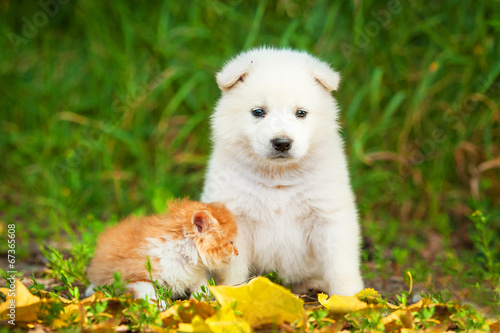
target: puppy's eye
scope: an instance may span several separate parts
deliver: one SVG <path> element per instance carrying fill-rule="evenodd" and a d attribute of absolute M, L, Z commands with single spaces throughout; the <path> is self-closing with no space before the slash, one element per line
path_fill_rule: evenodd
<path fill-rule="evenodd" d="M 256 109 L 252 109 L 252 113 L 254 117 L 260 118 L 265 117 L 266 113 L 262 108 L 254 108 Z"/>
<path fill-rule="evenodd" d="M 308 114 L 307 111 L 300 109 L 296 112 L 296 117 L 299 118 L 305 118 L 307 115 Z"/>

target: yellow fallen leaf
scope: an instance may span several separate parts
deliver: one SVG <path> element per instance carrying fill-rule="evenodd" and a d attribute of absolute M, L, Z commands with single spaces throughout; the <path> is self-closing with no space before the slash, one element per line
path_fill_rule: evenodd
<path fill-rule="evenodd" d="M 55 328 L 62 328 L 72 324 L 77 323 L 81 321 L 81 314 L 84 313 L 84 307 L 91 305 L 98 301 L 112 300 L 111 298 L 107 298 L 102 292 L 97 292 L 92 295 L 78 302 L 69 300 L 59 296 L 58 300 L 62 302 L 64 308 L 60 314 L 58 319 L 54 320 L 52 327 Z M 100 315 L 108 316 L 112 316 L 104 313 Z"/>
<path fill-rule="evenodd" d="M 238 316 L 235 311 L 232 304 L 226 304 L 213 316 L 207 319 L 206 322 L 210 328 L 213 333 L 235 332 L 248 333 L 252 331 L 249 323 L 242 319 L 241 316 Z"/>
<path fill-rule="evenodd" d="M 195 315 L 192 320 L 191 324 L 185 323 L 179 323 L 178 332 L 198 332 L 202 333 L 206 332 L 210 332 L 210 328 L 205 322 L 199 315 Z"/>
<path fill-rule="evenodd" d="M 85 328 L 84 332 L 103 333 L 120 332 L 127 331 L 128 326 L 122 327 L 127 329 L 123 330 L 120 330 L 121 326 L 116 326 L 116 322 L 107 320 L 109 321 L 104 321 L 99 323 L 95 323 Z"/>
<path fill-rule="evenodd" d="M 11 313 L 12 305 L 15 305 L 15 321 L 21 323 L 29 323 L 42 322 L 38 319 L 45 315 L 50 307 L 58 301 L 62 307 L 60 316 L 53 321 L 51 327 L 56 328 L 65 327 L 75 322 L 79 322 L 83 307 L 92 304 L 97 301 L 107 299 L 103 293 L 98 292 L 93 295 L 78 302 L 73 301 L 62 297 L 55 298 L 45 291 L 40 291 L 40 297 L 31 294 L 22 282 L 16 279 L 14 289 L 4 288 L 0 288 L 0 292 L 7 296 L 6 302 L 0 304 L 0 320 L 9 320 L 13 318 L 14 311 Z"/>
<path fill-rule="evenodd" d="M 200 318 L 205 319 L 213 315 L 215 312 L 214 308 L 209 304 L 205 302 L 199 302 L 193 299 L 188 301 L 184 301 L 176 302 L 175 305 L 160 313 L 160 318 L 164 326 L 169 327 L 176 324 L 181 323 L 191 324 L 195 316 L 199 316 Z"/>
<path fill-rule="evenodd" d="M 393 312 L 380 320 L 385 327 L 387 331 L 392 331 L 395 327 L 406 328 L 412 329 L 414 325 L 413 322 L 413 316 L 408 309 L 400 309 Z"/>
<path fill-rule="evenodd" d="M 358 299 L 369 304 L 379 304 L 379 300 L 381 299 L 381 296 L 375 289 L 371 288 L 365 288 L 355 295 Z"/>
<path fill-rule="evenodd" d="M 0 288 L 1 293 L 7 296 L 5 302 L 0 305 L 0 320 L 10 320 L 14 318 L 16 322 L 37 322 L 39 311 L 41 307 L 47 300 L 42 300 L 38 297 L 31 294 L 25 286 L 20 280 L 16 279 L 14 285 L 14 289 L 4 288 Z"/>
<path fill-rule="evenodd" d="M 397 310 L 402 308 L 401 307 L 397 305 L 387 302 L 386 305 L 389 308 L 393 310 Z"/>
<path fill-rule="evenodd" d="M 391 304 L 390 308 L 396 310 L 381 320 L 387 331 L 393 330 L 395 326 L 411 329 L 413 329 L 413 317 L 412 312 L 418 311 L 425 307 L 439 305 L 437 304 L 433 304 L 431 299 L 427 298 L 423 298 L 418 302 L 411 305 L 407 307 L 396 306 Z"/>
<path fill-rule="evenodd" d="M 78 302 L 83 306 L 88 306 L 93 304 L 99 301 L 103 302 L 107 301 L 109 303 L 114 302 L 112 301 L 121 303 L 121 301 L 117 298 L 113 298 L 107 297 L 104 293 L 100 292 L 95 292 L 94 294 L 86 298 L 85 298 Z"/>
<path fill-rule="evenodd" d="M 322 293 L 318 295 L 318 299 L 319 303 L 325 307 L 333 313 L 339 313 L 339 314 L 352 312 L 357 311 L 374 306 L 361 301 L 355 296 L 347 296 L 333 295 L 327 299 L 328 296 Z"/>
<path fill-rule="evenodd" d="M 435 305 L 439 305 L 438 304 L 434 304 L 431 299 L 427 298 L 422 298 L 420 301 L 409 306 L 408 305 L 408 309 L 413 311 L 418 310 L 419 310 L 424 307 L 426 307 L 433 304 Z"/>
<path fill-rule="evenodd" d="M 495 319 L 487 319 L 487 323 L 489 327 L 491 332 L 500 332 L 500 321 Z"/>
<path fill-rule="evenodd" d="M 242 319 L 249 323 L 252 327 L 270 323 L 274 323 L 279 324 L 285 322 L 293 322 L 302 318 L 303 310 L 303 301 L 295 296 L 287 289 L 279 285 L 273 283 L 264 277 L 257 277 L 245 285 L 235 287 L 227 286 L 209 286 L 210 290 L 218 301 L 224 306 L 234 304 L 236 310 L 242 313 Z"/>

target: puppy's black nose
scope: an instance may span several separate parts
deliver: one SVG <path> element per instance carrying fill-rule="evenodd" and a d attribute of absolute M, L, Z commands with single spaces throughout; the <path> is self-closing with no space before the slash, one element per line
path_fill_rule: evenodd
<path fill-rule="evenodd" d="M 276 138 L 270 141 L 272 142 L 273 148 L 279 151 L 283 152 L 287 151 L 291 148 L 293 140 L 289 139 L 291 138 Z"/>

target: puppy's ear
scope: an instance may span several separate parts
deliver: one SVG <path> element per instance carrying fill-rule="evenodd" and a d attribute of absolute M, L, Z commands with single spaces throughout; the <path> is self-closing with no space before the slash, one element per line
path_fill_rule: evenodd
<path fill-rule="evenodd" d="M 318 61 L 313 64 L 311 68 L 312 74 L 316 81 L 326 88 L 329 92 L 337 90 L 340 82 L 340 75 L 324 62 Z"/>
<path fill-rule="evenodd" d="M 217 222 L 212 216 L 208 210 L 199 210 L 194 212 L 192 216 L 191 221 L 193 225 L 193 229 L 199 233 L 205 233 L 212 225 L 212 224 Z"/>
<path fill-rule="evenodd" d="M 252 62 L 245 59 L 239 60 L 233 60 L 226 64 L 220 72 L 216 76 L 217 83 L 219 87 L 222 91 L 227 91 L 237 83 L 244 80 L 244 76 L 245 77 L 249 71 L 252 64 Z"/>

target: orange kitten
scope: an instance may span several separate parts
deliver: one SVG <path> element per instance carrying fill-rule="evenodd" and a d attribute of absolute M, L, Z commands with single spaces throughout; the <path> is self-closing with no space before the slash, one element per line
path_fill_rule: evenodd
<path fill-rule="evenodd" d="M 233 216 L 223 204 L 211 203 L 207 204 L 184 199 L 168 203 L 169 213 L 144 217 L 130 217 L 107 229 L 98 238 L 97 247 L 88 272 L 92 284 L 87 290 L 87 296 L 95 285 L 111 284 L 113 280 L 113 272 L 120 272 L 124 281 L 128 281 L 127 287 L 138 299 L 147 296 L 150 300 L 155 298 L 154 289 L 145 266 L 148 255 L 151 261 L 153 279 L 170 287 L 174 298 L 182 297 L 196 290 L 200 290 L 200 286 L 207 282 L 207 270 L 218 270 L 224 268 L 239 253 L 233 243 L 237 233 L 237 226 Z"/>

